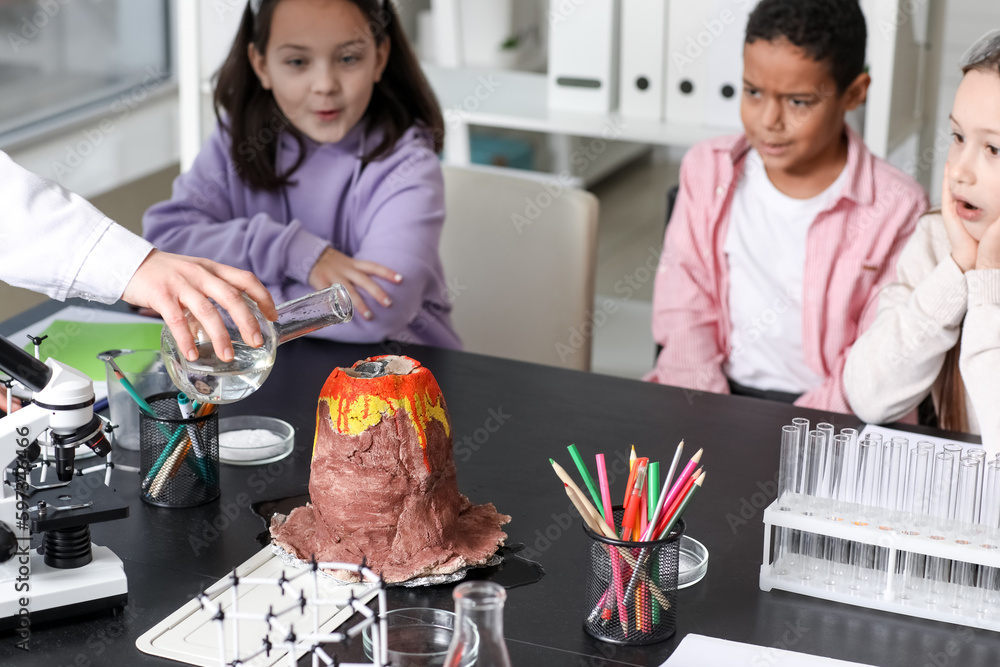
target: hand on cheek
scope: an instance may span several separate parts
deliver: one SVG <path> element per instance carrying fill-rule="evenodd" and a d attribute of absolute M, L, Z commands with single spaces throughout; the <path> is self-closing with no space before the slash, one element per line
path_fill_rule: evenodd
<path fill-rule="evenodd" d="M 945 175 L 942 186 L 942 200 L 941 207 L 947 233 L 952 248 L 951 255 L 958 266 L 964 272 L 977 267 L 979 244 L 966 228 L 962 220 L 958 218 L 955 209 L 955 202 L 952 196 L 948 181 L 949 165 L 945 164 Z"/>

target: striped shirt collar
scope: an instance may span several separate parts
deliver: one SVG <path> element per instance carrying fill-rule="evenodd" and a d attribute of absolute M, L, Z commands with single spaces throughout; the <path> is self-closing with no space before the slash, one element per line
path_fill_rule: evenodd
<path fill-rule="evenodd" d="M 847 198 L 860 205 L 870 206 L 874 200 L 874 176 L 872 156 L 863 141 L 851 127 L 845 124 L 844 128 L 848 139 L 848 153 L 845 168 L 849 174 L 843 191 L 838 199 Z M 736 135 L 727 135 L 710 140 L 715 151 L 728 153 L 733 165 L 734 186 L 742 169 L 743 161 L 750 149 L 750 144 L 745 134 L 741 133 Z"/>

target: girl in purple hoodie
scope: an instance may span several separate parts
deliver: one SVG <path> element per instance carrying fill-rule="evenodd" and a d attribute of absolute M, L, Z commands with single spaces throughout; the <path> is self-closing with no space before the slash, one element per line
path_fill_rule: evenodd
<path fill-rule="evenodd" d="M 279 303 L 341 282 L 354 300 L 356 317 L 349 323 L 320 330 L 316 335 L 347 342 L 395 341 L 455 348 L 462 346 L 450 320 L 451 304 L 437 247 L 445 215 L 442 174 L 436 153 L 440 151 L 445 130 L 440 108 L 403 33 L 391 0 L 250 0 L 232 48 L 218 75 L 214 99 L 219 124 L 190 169 L 175 180 L 172 199 L 152 206 L 144 217 L 144 236 L 162 250 L 214 259 L 254 272 Z"/>

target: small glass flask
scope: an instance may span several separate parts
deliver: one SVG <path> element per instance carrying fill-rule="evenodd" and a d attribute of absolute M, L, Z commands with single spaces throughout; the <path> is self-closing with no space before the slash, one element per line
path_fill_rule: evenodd
<path fill-rule="evenodd" d="M 231 403 L 245 398 L 257 390 L 269 374 L 276 358 L 276 349 L 280 344 L 330 325 L 351 321 L 354 307 L 346 290 L 341 284 L 334 284 L 328 288 L 279 305 L 277 322 L 271 322 L 264 317 L 255 303 L 244 294 L 243 298 L 257 319 L 264 341 L 261 347 L 253 348 L 243 340 L 237 325 L 225 309 L 217 307 L 233 344 L 234 360 L 223 362 L 215 353 L 211 339 L 195 316 L 186 310 L 188 326 L 194 337 L 199 358 L 191 362 L 181 353 L 169 328 L 164 327 L 161 339 L 161 352 L 167 371 L 177 388 L 199 403 Z"/>
<path fill-rule="evenodd" d="M 504 588 L 496 583 L 485 581 L 474 581 L 460 584 L 453 592 L 456 615 L 456 629 L 444 665 L 448 667 L 512 667 L 503 633 L 503 611 L 506 595 Z"/>

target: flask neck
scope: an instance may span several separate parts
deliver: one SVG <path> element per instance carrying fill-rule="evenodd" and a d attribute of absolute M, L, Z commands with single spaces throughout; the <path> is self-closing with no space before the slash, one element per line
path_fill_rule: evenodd
<path fill-rule="evenodd" d="M 351 321 L 353 314 L 353 308 L 351 300 L 345 288 L 339 284 L 335 284 L 328 288 L 279 305 L 277 309 L 279 317 L 275 325 L 277 344 L 281 344 L 330 325 Z"/>
<path fill-rule="evenodd" d="M 474 664 L 486 667 L 510 667 L 511 664 L 503 633 L 503 615 L 506 592 L 502 587 L 491 582 L 470 582 L 459 586 L 454 593 L 457 625 L 464 634 L 467 620 L 471 621 L 478 633 L 478 654 Z"/>

